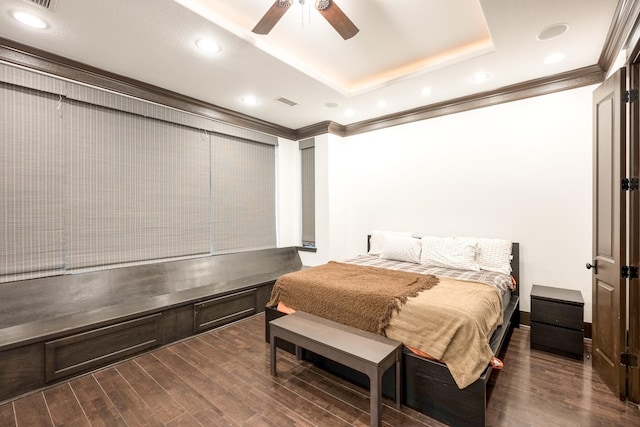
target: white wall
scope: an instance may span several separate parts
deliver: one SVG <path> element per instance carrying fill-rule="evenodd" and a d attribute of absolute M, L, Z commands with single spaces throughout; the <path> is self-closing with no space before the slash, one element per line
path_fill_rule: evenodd
<path fill-rule="evenodd" d="M 301 175 L 300 154 L 297 142 L 280 138 L 278 142 L 278 146 L 276 150 L 277 202 L 276 210 L 277 214 L 277 238 L 279 247 L 298 246 L 301 244 L 301 217 L 300 213 L 301 199 Z"/>
<path fill-rule="evenodd" d="M 366 234 L 373 229 L 407 230 L 419 235 L 497 237 L 510 239 L 521 243 L 521 310 L 530 311 L 530 286 L 537 284 L 581 290 L 585 303 L 585 320 L 591 322 L 591 273 L 584 267 L 591 257 L 592 229 L 592 92 L 595 86 L 591 86 L 385 129 L 345 138 L 326 136 L 316 138 L 317 232 L 318 253 L 302 255 L 304 264 L 315 265 L 330 259 L 340 259 L 366 252 Z"/>

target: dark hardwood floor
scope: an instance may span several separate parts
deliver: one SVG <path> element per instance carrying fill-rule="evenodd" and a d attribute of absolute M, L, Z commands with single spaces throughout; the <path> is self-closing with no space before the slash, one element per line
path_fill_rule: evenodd
<path fill-rule="evenodd" d="M 306 362 L 298 362 L 289 354 L 278 352 L 278 378 L 269 375 L 269 349 L 264 340 L 264 315 L 259 315 L 229 326 L 203 334 L 118 364 L 0 405 L 0 426 L 324 426 L 369 425 L 368 392 L 330 375 Z M 620 401 L 612 395 L 593 371 L 589 358 L 582 362 L 529 349 L 529 329 L 515 331 L 503 358 L 506 368 L 493 378 L 488 410 L 488 426 L 625 426 L 640 425 L 640 412 L 637 406 Z M 406 407 L 396 411 L 391 400 L 385 400 L 382 413 L 384 424 L 394 426 L 438 426 L 442 424 Z"/>

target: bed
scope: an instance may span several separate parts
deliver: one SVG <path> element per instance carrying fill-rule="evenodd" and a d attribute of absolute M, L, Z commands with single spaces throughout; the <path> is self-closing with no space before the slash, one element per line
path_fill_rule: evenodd
<path fill-rule="evenodd" d="M 384 327 L 384 333 L 395 340 L 400 336 L 405 344 L 403 354 L 402 403 L 434 418 L 452 425 L 484 425 L 489 379 L 495 370 L 491 364 L 486 363 L 461 380 L 460 372 L 456 372 L 452 358 L 447 359 L 451 368 L 443 362 L 422 356 L 421 343 L 426 342 L 427 353 L 441 357 L 437 345 L 429 346 L 427 338 L 416 339 L 399 329 L 408 319 L 398 320 L 399 315 L 395 315 Z M 439 282 L 432 288 L 407 297 L 409 302 L 403 301 L 400 313 L 412 311 L 408 308 L 427 295 L 434 300 L 439 293 L 450 292 L 453 285 L 460 287 L 459 279 L 471 287 L 490 289 L 486 283 L 480 284 L 474 282 L 480 276 L 487 276 L 489 281 L 495 280 L 494 272 L 476 271 L 459 271 L 459 265 L 455 270 L 432 265 L 427 268 L 414 258 L 416 254 L 408 255 L 411 261 L 403 258 L 404 254 L 389 257 L 372 250 L 370 236 L 368 240 L 368 252 L 374 253 L 341 262 L 342 265 L 350 264 L 374 268 L 382 268 L 436 275 Z M 519 295 L 517 286 L 504 292 L 482 291 L 495 296 L 487 297 L 492 305 L 498 305 L 500 312 L 491 314 L 491 323 L 482 331 L 485 348 L 479 354 L 498 356 L 512 329 L 519 325 Z M 365 387 L 368 383 L 365 376 L 307 351 L 306 359 L 327 370 Z M 297 307 L 300 303 L 282 291 L 287 283 L 284 276 L 281 287 L 277 282 L 268 306 L 265 326 L 268 333 L 268 321 L 286 314 L 276 310 L 274 303 L 279 299 L 287 300 Z M 519 243 L 509 243 L 510 253 L 508 262 L 510 271 L 509 282 L 513 276 L 516 284 L 519 277 Z M 394 372 L 388 371 L 383 382 L 383 393 L 394 399 Z M 313 283 L 310 274 L 316 270 L 320 273 L 324 265 L 301 272 L 300 278 Z M 428 242 L 438 238 L 424 237 L 422 241 L 423 249 Z M 323 301 L 316 305 L 332 305 L 316 295 L 316 299 Z M 423 253 L 434 253 L 430 246 Z M 486 320 L 479 321 L 472 318 L 471 323 L 482 323 Z M 469 344 L 469 353 L 474 353 L 473 345 Z M 434 318 L 420 321 L 432 323 Z M 328 319 L 337 314 L 328 312 Z M 480 306 L 489 304 L 484 299 Z M 281 347 L 287 348 L 286 343 Z M 367 325 L 360 328 L 367 329 Z M 347 299 L 351 297 L 336 298 Z"/>

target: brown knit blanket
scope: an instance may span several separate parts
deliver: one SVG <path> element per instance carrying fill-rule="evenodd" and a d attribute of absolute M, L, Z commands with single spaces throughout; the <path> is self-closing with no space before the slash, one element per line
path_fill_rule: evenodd
<path fill-rule="evenodd" d="M 435 276 L 380 268 L 340 263 L 332 261 L 323 265 L 281 276 L 274 286 L 268 306 L 273 306 L 282 301 L 290 309 L 303 311 L 367 331 L 382 334 L 388 325 L 393 312 L 399 309 L 399 304 L 405 302 L 407 298 L 417 296 L 420 291 L 430 289 L 439 282 Z"/>

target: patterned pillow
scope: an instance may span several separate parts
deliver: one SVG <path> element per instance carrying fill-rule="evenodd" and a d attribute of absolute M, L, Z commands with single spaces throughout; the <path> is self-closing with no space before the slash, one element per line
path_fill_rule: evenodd
<path fill-rule="evenodd" d="M 373 230 L 370 237 L 369 244 L 370 248 L 368 254 L 371 255 L 378 255 L 381 253 L 383 236 L 391 234 L 394 235 L 399 235 L 411 237 L 413 233 L 409 232 L 399 232 L 379 230 Z"/>
<path fill-rule="evenodd" d="M 476 261 L 481 270 L 491 271 L 509 275 L 511 274 L 512 242 L 507 240 L 484 238 L 457 237 L 457 239 L 466 241 L 477 244 Z"/>
<path fill-rule="evenodd" d="M 399 234 L 387 234 L 382 236 L 382 246 L 380 254 L 380 258 L 415 263 L 420 264 L 421 244 L 419 239 Z"/>
<path fill-rule="evenodd" d="M 422 236 L 421 264 L 429 266 L 449 268 L 462 270 L 479 271 L 480 269 L 475 260 L 476 252 L 476 243 L 461 239 L 435 237 L 427 236 Z"/>

